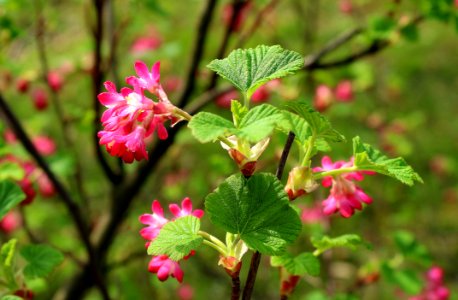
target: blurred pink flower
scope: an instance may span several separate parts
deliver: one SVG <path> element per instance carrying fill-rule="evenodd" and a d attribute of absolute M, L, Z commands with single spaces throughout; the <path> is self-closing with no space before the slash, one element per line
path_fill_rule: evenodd
<path fill-rule="evenodd" d="M 49 137 L 45 136 L 37 136 L 32 139 L 33 143 L 38 152 L 42 155 L 47 156 L 54 154 L 56 151 L 56 145 L 54 141 L 54 140 Z"/>
<path fill-rule="evenodd" d="M 149 272 L 157 274 L 158 279 L 161 281 L 167 280 L 169 276 L 176 278 L 178 282 L 182 282 L 184 274 L 180 267 L 179 263 L 171 260 L 165 255 L 161 255 L 157 256 L 153 256 L 148 266 L 148 270 Z"/>
<path fill-rule="evenodd" d="M 444 284 L 444 274 L 443 269 L 437 266 L 432 266 L 427 272 L 425 276 L 427 281 L 425 286 L 420 294 L 415 296 L 409 297 L 409 300 L 448 300 L 450 296 L 450 292 L 448 288 Z"/>
<path fill-rule="evenodd" d="M 330 215 L 339 211 L 343 217 L 348 218 L 354 214 L 355 209 L 362 210 L 362 203 L 371 204 L 372 200 L 362 189 L 355 184 L 352 180 L 359 181 L 364 178 L 363 174 L 371 175 L 375 173 L 372 172 L 360 171 L 354 171 L 332 176 L 327 176 L 322 179 L 322 185 L 325 187 L 331 187 L 330 194 L 323 202 L 323 211 L 326 215 Z M 313 169 L 314 172 L 327 171 L 354 166 L 352 160 L 348 162 L 342 161 L 333 162 L 328 156 L 324 156 L 322 160 L 322 167 L 317 167 Z"/>
<path fill-rule="evenodd" d="M 340 0 L 339 7 L 339 8 L 341 12 L 347 14 L 351 14 L 353 10 L 353 5 L 351 0 Z"/>
<path fill-rule="evenodd" d="M 194 295 L 194 289 L 188 284 L 183 284 L 179 286 L 177 293 L 180 300 L 192 300 Z"/>
<path fill-rule="evenodd" d="M 232 90 L 223 94 L 218 97 L 217 98 L 215 102 L 216 105 L 222 108 L 230 108 L 231 106 L 231 100 L 236 100 L 239 98 L 239 94 L 236 90 Z"/>
<path fill-rule="evenodd" d="M 351 81 L 347 80 L 346 80 L 339 82 L 335 90 L 335 97 L 337 101 L 345 102 L 349 102 L 353 100 L 353 90 Z"/>
<path fill-rule="evenodd" d="M 328 217 L 324 215 L 321 203 L 317 202 L 312 206 L 303 206 L 301 210 L 301 219 L 303 223 L 308 224 L 325 223 L 328 219 Z"/>
<path fill-rule="evenodd" d="M 48 84 L 52 90 L 56 92 L 60 91 L 63 85 L 63 79 L 61 74 L 57 71 L 49 71 L 47 75 L 47 78 Z"/>
<path fill-rule="evenodd" d="M 16 230 L 20 225 L 21 227 L 21 220 L 20 216 L 17 212 L 13 211 L 9 211 L 0 221 L 0 231 L 1 231 L 6 234 L 9 234 Z"/>
<path fill-rule="evenodd" d="M 249 1 L 245 1 L 247 2 L 241 4 L 242 6 L 235 20 L 232 30 L 236 32 L 240 30 L 248 16 L 249 11 L 251 7 L 251 2 Z M 228 27 L 230 23 L 234 12 L 234 5 L 232 4 L 226 4 L 223 8 L 223 12 L 222 16 L 224 24 Z"/>
<path fill-rule="evenodd" d="M 177 76 L 171 76 L 167 78 L 166 79 L 164 83 L 164 88 L 169 92 L 174 92 L 180 89 L 183 83 L 181 78 Z"/>
<path fill-rule="evenodd" d="M 32 97 L 35 108 L 40 111 L 46 109 L 48 105 L 48 98 L 47 94 L 45 90 L 41 88 L 37 88 L 32 91 Z"/>
<path fill-rule="evenodd" d="M 317 111 L 322 112 L 328 109 L 334 100 L 334 97 L 332 89 L 329 86 L 322 84 L 316 87 L 314 101 L 314 106 Z"/>
<path fill-rule="evenodd" d="M 20 77 L 16 82 L 16 88 L 19 93 L 26 93 L 28 91 L 30 83 L 27 79 Z"/>
<path fill-rule="evenodd" d="M 38 189 L 41 195 L 48 198 L 52 197 L 57 193 L 53 184 L 47 176 L 46 174 L 42 173 L 37 179 Z"/>

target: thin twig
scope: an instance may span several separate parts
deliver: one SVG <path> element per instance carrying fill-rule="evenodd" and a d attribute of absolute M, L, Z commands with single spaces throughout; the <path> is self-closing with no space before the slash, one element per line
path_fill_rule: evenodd
<path fill-rule="evenodd" d="M 196 82 L 196 77 L 201 59 L 203 58 L 204 53 L 204 49 L 206 42 L 207 36 L 210 28 L 210 24 L 213 17 L 215 8 L 218 0 L 208 0 L 207 4 L 200 20 L 197 30 L 198 34 L 195 41 L 194 47 L 193 56 L 190 67 L 187 74 L 186 84 L 179 101 L 177 106 L 182 109 L 188 103 L 193 92 L 195 88 Z"/>
<path fill-rule="evenodd" d="M 231 300 L 238 300 L 240 297 L 240 278 L 238 273 L 237 276 L 232 277 L 232 287 L 231 296 Z"/>
<path fill-rule="evenodd" d="M 242 300 L 247 300 L 251 299 L 252 294 L 261 258 L 261 254 L 258 252 L 256 252 L 252 255 L 249 272 L 247 277 L 243 293 Z M 295 137 L 294 133 L 290 132 L 285 143 L 276 173 L 276 177 L 281 180 L 290 150 Z"/>
<path fill-rule="evenodd" d="M 235 47 L 235 49 L 240 48 L 245 44 L 245 43 L 254 33 L 261 25 L 263 20 L 265 20 L 266 17 L 268 13 L 274 9 L 275 7 L 279 2 L 279 0 L 272 0 L 262 8 L 257 15 L 254 22 L 252 24 L 249 28 L 249 29 L 243 32 L 242 33 L 239 38 Z"/>

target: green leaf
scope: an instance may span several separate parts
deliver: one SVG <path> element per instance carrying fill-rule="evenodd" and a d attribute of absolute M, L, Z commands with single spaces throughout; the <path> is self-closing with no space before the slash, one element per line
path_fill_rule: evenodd
<path fill-rule="evenodd" d="M 236 127 L 238 125 L 243 117 L 248 113 L 248 108 L 243 105 L 238 101 L 236 100 L 232 100 L 231 103 L 231 110 L 233 117 L 233 121 Z"/>
<path fill-rule="evenodd" d="M 373 38 L 380 39 L 384 39 L 389 37 L 392 32 L 396 29 L 396 23 L 392 18 L 384 16 L 385 17 L 376 17 L 372 18 L 369 22 L 369 33 Z"/>
<path fill-rule="evenodd" d="M 416 23 L 409 23 L 401 28 L 400 31 L 401 35 L 407 40 L 411 42 L 415 42 L 418 41 L 419 35 L 417 25 Z"/>
<path fill-rule="evenodd" d="M 290 205 L 286 194 L 280 181 L 271 174 L 261 173 L 246 179 L 241 175 L 233 175 L 228 178 L 212 193 L 207 196 L 205 202 L 206 209 L 212 222 L 230 233 L 239 234 L 248 247 L 267 255 L 279 255 L 283 253 L 286 245 L 294 241 L 297 237 L 301 229 L 301 223 L 298 215 Z"/>
<path fill-rule="evenodd" d="M 271 262 L 272 266 L 277 267 L 282 266 L 292 275 L 301 275 L 308 274 L 314 276 L 318 276 L 320 272 L 320 263 L 317 257 L 316 257 L 311 253 L 303 253 L 295 257 L 287 253 L 281 256 L 275 256 L 271 258 Z"/>
<path fill-rule="evenodd" d="M 14 183 L 9 181 L 0 181 L 0 221 L 8 212 L 8 211 L 23 200 L 25 199 L 25 195 L 22 191 L 20 187 Z"/>
<path fill-rule="evenodd" d="M 292 74 L 304 66 L 304 59 L 300 54 L 293 51 L 285 50 L 278 45 L 272 46 L 261 45 L 253 49 L 238 49 L 230 53 L 228 57 L 224 59 L 213 60 L 207 67 L 214 71 L 219 75 L 229 81 L 249 99 L 256 89 L 263 84 L 271 80 Z"/>
<path fill-rule="evenodd" d="M 403 255 L 405 257 L 413 261 L 421 264 L 427 267 L 433 261 L 426 247 L 418 242 L 412 234 L 406 231 L 397 231 L 394 235 L 394 240 L 396 245 Z"/>
<path fill-rule="evenodd" d="M 12 262 L 15 252 L 17 241 L 16 239 L 12 239 L 7 242 L 8 243 L 3 244 L 0 250 L 0 263 L 3 267 L 10 268 L 12 264 Z"/>
<path fill-rule="evenodd" d="M 24 275 L 29 278 L 40 277 L 44 277 L 48 275 L 54 268 L 62 262 L 64 258 L 62 254 L 58 251 L 50 246 L 39 244 L 29 245 L 23 247 L 20 251 L 21 256 L 25 259 L 28 263 L 24 269 Z"/>
<path fill-rule="evenodd" d="M 9 162 L 3 162 L 0 166 L 0 181 L 1 181 L 9 179 L 17 181 L 21 180 L 25 176 L 25 172 L 23 168 L 19 165 L 17 163 Z"/>
<path fill-rule="evenodd" d="M 210 113 L 206 112 L 201 112 L 192 117 L 192 118 L 188 125 L 196 139 L 203 143 L 211 142 L 217 140 L 219 136 L 226 135 L 231 132 L 235 129 L 234 125 L 229 121 L 215 114 Z"/>
<path fill-rule="evenodd" d="M 234 133 L 239 137 L 245 139 L 250 142 L 256 143 L 270 135 L 275 128 L 277 124 L 278 124 L 284 121 L 284 117 L 282 113 L 275 107 L 271 105 L 267 104 L 262 104 L 251 109 L 247 112 L 241 120 L 238 126 L 238 130 Z"/>
<path fill-rule="evenodd" d="M 185 216 L 170 222 L 163 226 L 155 240 L 151 243 L 148 249 L 148 255 L 167 255 L 172 260 L 176 261 L 180 260 L 201 245 L 204 239 L 198 234 L 200 227 L 200 219 L 193 216 Z"/>
<path fill-rule="evenodd" d="M 320 138 L 332 142 L 340 142 L 345 141 L 345 137 L 336 130 L 332 128 L 331 124 L 327 118 L 320 113 L 316 111 L 312 108 L 306 102 L 300 101 L 295 102 L 287 102 L 284 106 L 289 109 L 293 111 L 304 120 L 310 128 L 310 133 L 306 131 L 309 129 L 304 128 L 305 125 L 293 117 L 289 117 L 292 127 L 292 131 L 297 135 L 302 138 L 304 138 L 312 134 L 315 134 L 316 138 Z"/>
<path fill-rule="evenodd" d="M 23 300 L 23 298 L 18 296 L 12 295 L 8 295 L 4 296 L 0 299 L 3 300 Z"/>
<path fill-rule="evenodd" d="M 332 248 L 341 247 L 346 247 L 355 250 L 357 246 L 366 244 L 361 238 L 361 237 L 355 234 L 347 234 L 338 237 L 332 238 L 328 236 L 316 237 L 312 237 L 311 240 L 313 246 L 317 248 L 317 253 L 320 254 Z"/>
<path fill-rule="evenodd" d="M 386 263 L 383 263 L 381 267 L 381 272 L 383 277 L 389 282 L 398 286 L 405 292 L 412 295 L 418 294 L 421 291 L 423 284 L 416 274 L 411 270 L 403 270 L 395 269 L 390 266 Z"/>
<path fill-rule="evenodd" d="M 413 169 L 410 165 L 408 165 L 404 159 L 400 157 L 391 159 L 382 154 L 380 151 L 375 149 L 368 144 L 363 144 L 358 136 L 353 139 L 353 147 L 354 165 L 360 169 L 374 171 L 394 178 L 411 187 L 416 182 L 423 182 L 421 178 Z"/>

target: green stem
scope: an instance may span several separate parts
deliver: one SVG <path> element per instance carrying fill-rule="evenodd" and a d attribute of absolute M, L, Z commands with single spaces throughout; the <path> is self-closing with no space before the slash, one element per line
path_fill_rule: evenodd
<path fill-rule="evenodd" d="M 199 231 L 198 234 L 203 237 L 209 242 L 216 246 L 217 247 L 223 251 L 218 251 L 225 255 L 227 251 L 227 247 L 222 241 L 208 233 L 203 231 Z M 205 244 L 205 241 L 204 242 Z"/>
<path fill-rule="evenodd" d="M 343 168 L 327 171 L 319 173 L 313 176 L 314 179 L 317 180 L 327 176 L 339 175 L 340 174 L 352 172 L 360 170 L 357 168 L 359 167 L 353 166 L 351 167 Z"/>
<path fill-rule="evenodd" d="M 205 240 L 204 239 L 203 244 L 207 245 L 211 247 L 221 254 L 221 255 L 225 256 L 226 254 L 226 253 L 225 249 L 223 249 L 217 245 L 211 242 L 212 241 Z"/>
<path fill-rule="evenodd" d="M 310 160 L 313 148 L 316 139 L 316 135 L 317 134 L 313 133 L 308 143 L 306 152 L 304 156 L 304 158 L 301 165 L 304 166 L 310 166 Z"/>
<path fill-rule="evenodd" d="M 244 100 L 244 105 L 248 110 L 249 108 L 249 103 L 250 105 L 249 100 L 249 99 L 246 93 L 243 94 Z"/>

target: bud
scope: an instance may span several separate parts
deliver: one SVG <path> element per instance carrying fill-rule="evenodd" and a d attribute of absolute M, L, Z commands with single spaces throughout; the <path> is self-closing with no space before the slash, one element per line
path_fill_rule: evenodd
<path fill-rule="evenodd" d="M 353 100 L 353 92 L 352 85 L 351 81 L 347 80 L 346 80 L 339 82 L 339 83 L 336 88 L 335 93 L 336 100 L 343 102 L 349 102 Z"/>
<path fill-rule="evenodd" d="M 339 7 L 341 12 L 345 14 L 351 14 L 353 10 L 353 5 L 351 0 L 341 0 L 340 3 Z"/>
<path fill-rule="evenodd" d="M 306 166 L 296 167 L 291 170 L 289 174 L 287 183 L 285 187 L 285 191 L 288 195 L 291 201 L 302 195 L 304 195 L 313 191 L 318 187 L 318 183 L 313 179 L 312 169 Z"/>
<path fill-rule="evenodd" d="M 251 147 L 249 143 L 243 140 L 239 140 L 236 136 L 232 136 L 227 139 L 234 144 L 236 148 L 231 148 L 225 144 L 221 143 L 222 147 L 227 150 L 230 156 L 236 163 L 243 175 L 247 177 L 251 176 L 254 172 L 256 168 L 256 164 L 258 159 L 267 147 L 267 146 L 271 138 L 266 138 Z"/>
<path fill-rule="evenodd" d="M 283 296 L 287 296 L 291 295 L 298 283 L 300 278 L 301 277 L 297 275 L 293 275 L 289 274 L 283 267 L 281 268 L 280 269 L 280 278 L 281 282 L 280 293 Z"/>
<path fill-rule="evenodd" d="M 63 79 L 60 73 L 56 71 L 50 71 L 49 73 L 48 71 L 47 78 L 48 84 L 54 92 L 57 92 L 62 88 L 63 84 Z"/>
<path fill-rule="evenodd" d="M 26 93 L 28 91 L 29 87 L 29 81 L 27 79 L 23 78 L 19 78 L 16 83 L 16 88 L 19 93 Z"/>

